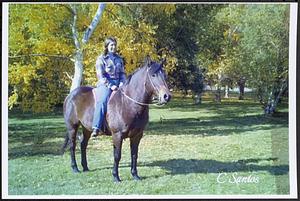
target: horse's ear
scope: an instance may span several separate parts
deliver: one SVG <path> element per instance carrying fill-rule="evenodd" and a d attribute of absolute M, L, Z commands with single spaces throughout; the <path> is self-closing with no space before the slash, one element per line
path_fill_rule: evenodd
<path fill-rule="evenodd" d="M 148 67 L 151 66 L 151 59 L 149 55 L 147 55 L 144 62 Z"/>

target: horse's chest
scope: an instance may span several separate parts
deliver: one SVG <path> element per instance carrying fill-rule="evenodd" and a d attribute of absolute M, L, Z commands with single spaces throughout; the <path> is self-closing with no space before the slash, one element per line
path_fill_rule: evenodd
<path fill-rule="evenodd" d="M 134 116 L 132 120 L 132 126 L 135 127 L 139 127 L 143 126 L 143 127 L 147 124 L 148 120 L 148 114 L 145 113 L 147 112 L 137 112 Z"/>
<path fill-rule="evenodd" d="M 113 132 L 122 131 L 120 132 L 126 133 L 133 129 L 144 129 L 146 125 L 148 122 L 149 116 L 148 111 L 144 110 L 145 111 L 130 111 L 126 110 L 128 111 L 121 111 L 113 113 L 110 113 L 108 116 L 110 127 L 111 128 Z"/>
<path fill-rule="evenodd" d="M 123 131 L 124 136 L 123 137 L 125 138 L 130 137 L 130 138 L 136 135 L 142 133 L 145 128 L 148 122 L 148 115 L 146 114 L 141 113 L 137 113 L 132 117 L 131 121 L 127 122 L 126 126 Z"/>
<path fill-rule="evenodd" d="M 144 128 L 148 121 L 148 114 L 145 112 L 134 112 L 132 113 L 123 113 L 122 118 L 125 123 L 127 128 L 129 129 L 134 128 Z"/>

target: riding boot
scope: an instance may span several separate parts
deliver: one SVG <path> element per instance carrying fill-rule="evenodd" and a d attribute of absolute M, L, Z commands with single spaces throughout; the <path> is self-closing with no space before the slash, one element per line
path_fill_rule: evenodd
<path fill-rule="evenodd" d="M 91 134 L 92 137 L 94 137 L 98 136 L 100 132 L 99 133 L 99 129 L 95 128 L 93 128 L 93 130 Z"/>

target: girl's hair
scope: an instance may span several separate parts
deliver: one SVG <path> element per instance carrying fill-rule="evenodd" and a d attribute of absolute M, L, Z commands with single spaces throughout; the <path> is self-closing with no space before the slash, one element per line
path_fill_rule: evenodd
<path fill-rule="evenodd" d="M 105 56 L 108 52 L 108 46 L 111 42 L 115 42 L 117 45 L 117 42 L 115 38 L 113 37 L 109 37 L 105 40 L 104 45 L 104 54 Z"/>

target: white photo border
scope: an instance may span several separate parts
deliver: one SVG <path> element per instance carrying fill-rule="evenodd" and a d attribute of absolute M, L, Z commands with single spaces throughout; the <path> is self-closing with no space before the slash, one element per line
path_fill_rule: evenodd
<path fill-rule="evenodd" d="M 9 18 L 8 11 L 9 5 L 17 2 L 12 2 L 8 3 L 2 3 L 2 72 L 2 124 L 1 147 L 2 147 L 1 154 L 2 159 L 1 163 L 2 171 L 2 198 L 5 199 L 81 199 L 156 199 L 194 199 L 209 198 L 207 199 L 222 198 L 226 199 L 245 198 L 298 198 L 297 175 L 297 152 L 296 123 L 296 82 L 297 34 L 298 3 L 288 2 L 284 3 L 290 5 L 290 23 L 289 56 L 289 171 L 290 191 L 290 195 L 111 195 L 99 195 L 95 196 L 89 195 L 16 195 L 8 195 L 8 47 L 8 16 Z M 234 3 L 251 4 L 254 2 L 218 2 L 227 4 Z M 72 3 L 70 2 L 45 2 L 48 3 Z M 152 2 L 155 3 L 173 3 L 171 2 Z M 271 2 L 258 2 L 259 4 L 266 3 L 273 3 Z M 40 2 L 25 2 L 28 3 L 42 3 Z M 186 4 L 195 2 L 181 2 Z M 217 2 L 205 2 L 208 3 L 219 3 Z M 119 3 L 117 2 L 107 2 L 110 3 Z M 141 3 L 143 2 L 133 2 L 135 3 Z M 196 2 L 198 3 L 206 3 L 204 2 Z M 128 3 L 134 3 L 132 2 L 125 2 Z M 181 3 L 179 2 L 172 2 L 175 3 Z"/>

